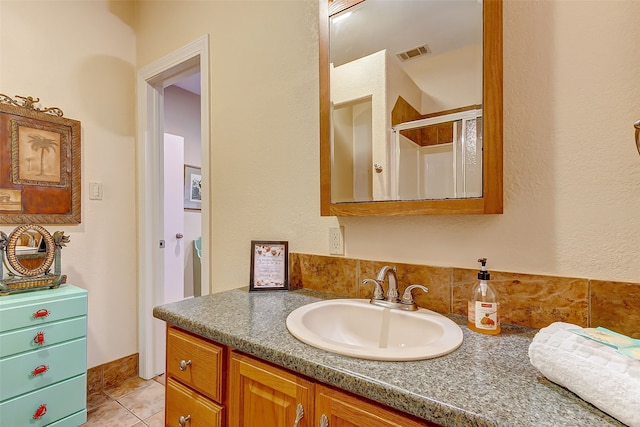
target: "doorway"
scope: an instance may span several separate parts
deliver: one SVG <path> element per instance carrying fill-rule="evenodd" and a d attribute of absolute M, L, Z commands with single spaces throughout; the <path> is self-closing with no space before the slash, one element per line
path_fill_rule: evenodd
<path fill-rule="evenodd" d="M 164 93 L 165 88 L 196 74 L 200 74 L 200 136 L 202 190 L 201 195 L 201 284 L 201 294 L 209 294 L 209 265 L 208 256 L 210 252 L 209 173 L 209 45 L 208 36 L 205 36 L 140 69 L 137 76 L 137 162 L 138 226 L 137 230 L 138 264 L 138 327 L 139 377 L 149 379 L 165 370 L 164 359 L 165 323 L 153 318 L 153 307 L 165 303 L 165 287 L 171 283 L 165 283 L 164 262 L 166 237 L 163 229 L 165 224 L 163 189 Z"/>

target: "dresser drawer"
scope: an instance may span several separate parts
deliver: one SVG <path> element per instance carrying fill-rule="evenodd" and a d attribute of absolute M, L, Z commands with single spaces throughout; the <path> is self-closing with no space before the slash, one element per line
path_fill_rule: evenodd
<path fill-rule="evenodd" d="M 168 327 L 167 334 L 167 375 L 176 379 L 204 394 L 215 401 L 221 402 L 222 384 L 222 374 L 224 355 L 223 348 L 208 341 L 172 327 Z"/>
<path fill-rule="evenodd" d="M 45 387 L 86 372 L 86 338 L 76 340 L 48 347 L 48 348 L 0 359 L 0 401 Z"/>
<path fill-rule="evenodd" d="M 36 326 L 73 317 L 87 315 L 87 292 L 79 288 L 64 285 L 59 288 L 22 293 L 5 296 L 0 296 L 0 324 L 3 331 L 7 331 L 30 326 Z"/>
<path fill-rule="evenodd" d="M 190 417 L 186 425 L 193 427 L 222 427 L 223 408 L 212 401 L 179 383 L 171 378 L 168 378 L 166 385 L 166 400 L 167 404 L 165 425 L 169 427 L 180 427 L 179 421 L 180 417 Z"/>
<path fill-rule="evenodd" d="M 0 358 L 31 350 L 36 350 L 46 348 L 59 343 L 86 336 L 87 322 L 86 317 L 65 320 L 13 331 L 0 333 Z"/>
<path fill-rule="evenodd" d="M 47 427 L 76 427 L 81 426 L 87 422 L 87 413 L 86 409 L 81 411 L 62 419 L 51 424 L 47 425 Z"/>
<path fill-rule="evenodd" d="M 0 402 L 0 426 L 19 426 L 40 427 L 63 419 L 68 416 L 86 410 L 86 374 L 82 375 L 19 397 Z"/>

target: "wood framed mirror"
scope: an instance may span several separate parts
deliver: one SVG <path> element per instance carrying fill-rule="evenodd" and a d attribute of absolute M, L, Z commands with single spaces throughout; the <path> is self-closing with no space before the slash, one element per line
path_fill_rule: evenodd
<path fill-rule="evenodd" d="M 61 261 L 60 256 L 61 248 L 69 242 L 69 237 L 59 230 L 52 235 L 43 227 L 35 224 L 27 224 L 16 227 L 8 237 L 4 232 L 0 231 L 0 289 L 0 297 L 16 293 L 40 289 L 55 288 L 66 282 L 66 275 L 61 274 Z M 4 265 L 8 268 L 5 276 Z"/>
<path fill-rule="evenodd" d="M 360 13 L 366 7 L 373 7 L 375 0 L 319 0 L 320 144 L 321 216 L 391 216 L 469 214 L 497 214 L 503 211 L 502 108 L 502 0 L 468 1 L 470 7 L 478 9 L 477 16 L 481 23 L 481 49 L 479 67 L 483 71 L 478 83 L 480 102 L 471 102 L 451 108 L 441 108 L 436 112 L 425 107 L 425 102 L 418 106 L 410 102 L 409 108 L 402 109 L 404 100 L 388 89 L 389 83 L 382 83 L 381 97 L 386 97 L 384 103 L 388 108 L 380 114 L 376 106 L 366 106 L 366 102 L 376 99 L 376 95 L 358 93 L 349 98 L 349 102 L 364 111 L 365 125 L 371 128 L 363 133 L 369 137 L 364 146 L 371 153 L 363 159 L 352 153 L 361 152 L 351 146 L 347 150 L 347 194 L 354 188 L 353 195 L 343 196 L 337 181 L 340 174 L 345 175 L 345 161 L 341 156 L 334 127 L 342 119 L 334 113 L 349 103 L 338 97 L 336 64 L 343 65 L 331 49 L 339 44 L 336 39 L 331 46 L 330 34 L 336 18 L 350 12 Z M 423 189 L 408 196 L 399 185 L 403 164 L 400 158 L 400 136 L 409 137 L 408 132 L 436 132 L 442 121 L 452 123 L 455 129 L 442 132 L 465 136 L 468 128 L 477 131 L 478 140 L 476 172 L 465 172 L 470 176 L 476 173 L 476 191 L 457 191 L 456 177 L 451 178 L 454 188 L 451 193 L 439 192 L 427 193 L 424 189 L 429 185 L 418 183 Z M 383 75 L 386 80 L 399 52 L 385 47 L 381 66 Z M 448 154 L 446 168 L 461 171 L 465 160 L 456 160 L 455 154 Z M 398 117 L 407 115 L 406 111 L 414 111 L 404 120 L 429 127 L 420 131 L 410 130 Z M 436 137 L 435 142 L 415 144 L 415 137 L 411 144 L 418 146 L 417 152 L 424 153 L 423 145 L 436 144 L 426 149 L 445 147 L 444 141 Z M 417 180 L 425 182 L 427 166 L 422 166 L 425 157 L 417 159 L 418 169 Z M 446 2 L 434 0 L 409 0 L 414 3 L 429 4 L 460 4 L 464 2 Z M 453 31 L 461 26 L 453 23 L 459 14 L 448 15 L 447 28 Z M 359 71 L 351 81 L 365 80 L 371 73 Z M 400 5 L 397 1 L 381 0 L 399 10 Z M 415 46 L 408 46 L 405 55 L 411 57 Z M 383 140 L 382 144 L 369 148 L 374 139 Z M 356 163 L 362 164 L 365 171 L 356 172 Z M 364 190 L 357 190 L 362 180 L 367 181 Z M 376 114 L 381 118 L 378 124 L 371 126 L 371 121 L 376 121 Z M 445 144 L 457 145 L 450 137 Z M 407 33 L 408 24 L 398 32 Z M 384 33 L 381 28 L 373 25 L 378 33 Z M 347 84 L 340 80 L 342 87 L 352 88 Z M 332 94 L 331 75 L 335 80 Z M 348 29 L 345 33 L 354 34 L 354 29 Z M 384 25 L 393 20 L 387 16 Z M 458 152 L 465 152 L 464 143 Z M 468 127 L 462 120 L 470 120 Z M 438 47 L 436 42 L 433 50 L 437 52 Z M 457 172 L 459 183 L 461 172 Z M 359 103 L 364 101 L 362 109 Z"/>
<path fill-rule="evenodd" d="M 49 232 L 41 226 L 33 224 L 18 226 L 9 236 L 6 251 L 6 256 L 9 266 L 18 274 L 25 277 L 32 277 L 46 274 L 50 269 L 54 261 L 55 249 L 53 238 Z"/>

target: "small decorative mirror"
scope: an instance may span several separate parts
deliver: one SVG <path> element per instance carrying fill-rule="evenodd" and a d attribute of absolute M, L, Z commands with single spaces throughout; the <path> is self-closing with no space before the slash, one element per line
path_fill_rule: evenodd
<path fill-rule="evenodd" d="M 0 249 L 4 263 L 0 263 L 0 296 L 6 295 L 17 292 L 49 288 L 56 288 L 61 284 L 66 282 L 66 275 L 61 275 L 61 248 L 69 242 L 69 237 L 62 232 L 55 232 L 53 236 L 43 227 L 35 224 L 18 226 L 8 237 L 4 232 L 0 232 Z M 7 269 L 6 278 L 3 269 L 3 264 Z M 53 265 L 54 272 L 50 273 Z"/>

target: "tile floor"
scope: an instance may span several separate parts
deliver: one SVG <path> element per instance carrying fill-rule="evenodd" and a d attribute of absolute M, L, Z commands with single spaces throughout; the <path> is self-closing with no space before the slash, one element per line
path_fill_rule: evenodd
<path fill-rule="evenodd" d="M 104 389 L 89 396 L 87 404 L 88 413 L 87 420 L 83 427 L 164 427 L 164 399 L 165 393 L 164 374 L 151 380 L 145 380 L 138 378 L 133 378 L 112 389 Z"/>

